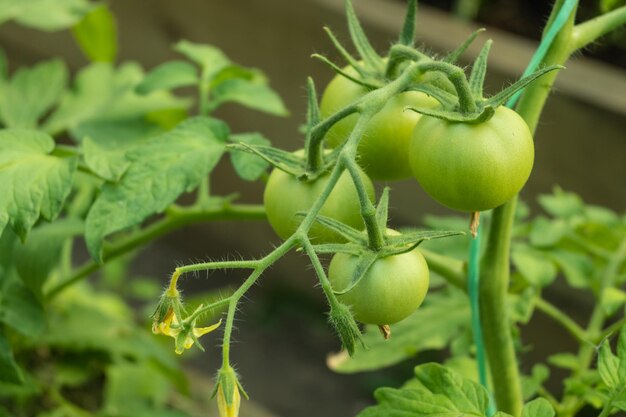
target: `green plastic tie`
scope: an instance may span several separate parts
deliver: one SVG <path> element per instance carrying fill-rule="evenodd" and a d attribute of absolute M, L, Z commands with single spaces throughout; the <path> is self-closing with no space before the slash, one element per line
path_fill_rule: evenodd
<path fill-rule="evenodd" d="M 468 290 L 470 301 L 472 330 L 476 349 L 476 358 L 478 370 L 479 383 L 488 389 L 487 372 L 487 364 L 480 318 L 479 299 L 479 286 L 480 272 L 479 268 L 480 258 L 480 242 L 481 228 L 479 224 L 476 231 L 476 237 L 471 240 L 470 247 L 468 271 Z M 521 78 L 529 75 L 535 71 L 544 58 L 556 37 L 567 21 L 577 4 L 577 0 L 565 0 L 558 13 L 555 19 L 544 36 Z M 506 107 L 513 108 L 516 104 L 524 90 L 520 90 L 511 97 L 506 103 Z M 495 403 L 491 397 L 488 408 L 488 415 L 493 416 L 496 411 Z"/>

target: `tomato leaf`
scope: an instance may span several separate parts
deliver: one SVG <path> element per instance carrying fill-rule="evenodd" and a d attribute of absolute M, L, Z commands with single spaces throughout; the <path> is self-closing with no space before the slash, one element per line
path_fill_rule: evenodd
<path fill-rule="evenodd" d="M 522 417 L 555 417 L 555 411 L 551 405 L 546 399 L 542 398 L 536 398 L 536 399 L 525 404 L 522 411 Z"/>
<path fill-rule="evenodd" d="M 82 20 L 73 27 L 72 32 L 83 53 L 92 61 L 99 62 L 114 62 L 117 54 L 117 31 L 115 17 L 106 5 L 97 6 L 84 16 Z"/>
<path fill-rule="evenodd" d="M 34 293 L 28 289 L 16 274 L 4 273 L 4 277 L 0 285 L 0 321 L 27 337 L 34 337 L 40 334 L 44 327 L 45 323 L 45 319 L 43 307 L 36 297 Z"/>
<path fill-rule="evenodd" d="M 24 128 L 28 129 L 37 127 L 38 121 L 60 98 L 65 88 L 67 81 L 67 68 L 61 60 L 50 60 L 38 64 L 30 68 L 23 68 L 15 72 L 10 81 L 5 83 L 0 83 L 0 118 L 6 127 L 15 128 Z"/>
<path fill-rule="evenodd" d="M 23 381 L 22 373 L 16 362 L 10 345 L 4 334 L 2 327 L 0 327 L 0 382 L 3 382 L 13 384 L 21 384 Z"/>
<path fill-rule="evenodd" d="M 194 85 L 199 82 L 198 70 L 191 64 L 185 61 L 171 61 L 162 64 L 156 67 L 149 72 L 141 82 L 137 85 L 136 90 L 139 94 L 147 94 L 154 91 Z"/>
<path fill-rule="evenodd" d="M 115 182 L 119 180 L 131 163 L 125 156 L 128 149 L 114 142 L 112 145 L 104 146 L 87 136 L 83 139 L 82 143 L 83 153 L 86 165 L 95 173 L 104 179 Z"/>
<path fill-rule="evenodd" d="M 249 181 L 255 181 L 268 169 L 269 163 L 257 154 L 246 152 L 239 149 L 233 149 L 230 155 L 231 162 L 238 175 L 243 179 Z M 243 133 L 239 134 L 234 134 L 229 137 L 229 141 L 233 143 L 243 143 L 249 145 L 256 145 L 265 146 L 270 145 L 270 141 L 259 133 Z"/>
<path fill-rule="evenodd" d="M 98 260 L 102 259 L 102 240 L 108 235 L 139 223 L 152 214 L 161 212 L 183 193 L 193 190 L 213 169 L 223 154 L 228 134 L 228 128 L 223 122 L 205 117 L 196 117 L 183 122 L 173 130 L 145 142 L 142 146 L 127 152 L 127 158 L 132 162 L 119 182 L 105 184 L 98 198 L 89 211 L 86 223 L 86 239 L 88 248 L 93 258 Z"/>
<path fill-rule="evenodd" d="M 194 43 L 186 40 L 181 40 L 175 46 L 175 50 L 182 54 L 199 65 L 202 69 L 202 83 L 209 83 L 216 74 L 231 64 L 231 62 L 222 51 L 217 48 L 210 45 Z"/>
<path fill-rule="evenodd" d="M 22 25 L 46 31 L 54 31 L 70 27 L 77 22 L 95 6 L 87 0 L 1 0 L 0 3 L 0 24 L 10 20 L 15 20 Z"/>
<path fill-rule="evenodd" d="M 24 240 L 27 234 L 40 216 L 48 220 L 53 220 L 59 213 L 71 189 L 73 175 L 77 162 L 75 158 L 62 159 L 49 155 L 55 147 L 53 139 L 44 133 L 28 130 L 11 129 L 0 131 L 0 183 L 4 189 L 0 196 L 0 234 L 4 229 L 6 225 L 10 224 L 14 231 Z"/>
<path fill-rule="evenodd" d="M 598 369 L 600 376 L 612 395 L 623 391 L 626 384 L 626 326 L 622 326 L 619 337 L 618 343 L 617 356 L 612 352 L 609 340 L 605 340 L 600 346 L 598 358 Z"/>
<path fill-rule="evenodd" d="M 592 259 L 588 256 L 582 253 L 572 252 L 560 249 L 551 251 L 550 254 L 570 285 L 575 288 L 589 288 L 596 278 L 594 271 L 594 265 Z"/>
<path fill-rule="evenodd" d="M 215 109 L 227 102 L 234 102 L 256 110 L 279 116 L 289 115 L 279 95 L 270 88 L 266 83 L 264 77 L 251 80 L 236 78 L 223 81 L 212 90 L 212 101 L 210 102 L 211 110 Z"/>
<path fill-rule="evenodd" d="M 430 363 L 415 367 L 415 376 L 418 383 L 410 388 L 397 389 L 387 388 L 378 389 L 374 394 L 379 405 L 365 409 L 357 417 L 390 417 L 400 415 L 439 416 L 446 415 L 454 416 L 458 415 L 481 416 L 487 415 L 489 396 L 485 388 L 476 382 L 461 377 L 442 365 Z"/>
<path fill-rule="evenodd" d="M 339 354 L 329 358 L 329 365 L 334 371 L 342 373 L 352 373 L 379 369 L 390 366 L 412 357 L 425 350 L 442 349 L 448 345 L 465 327 L 469 326 L 469 304 L 465 296 L 458 292 L 436 292 L 427 296 L 423 305 L 407 318 L 392 326 L 392 337 L 388 340 L 384 340 L 375 326 L 368 326 L 363 340 L 369 349 L 358 348 L 352 358 Z"/>
<path fill-rule="evenodd" d="M 513 264 L 517 270 L 532 286 L 539 287 L 543 287 L 547 286 L 553 282 L 557 275 L 557 269 L 549 255 L 540 251 L 533 249 L 526 245 L 518 244 L 514 246 L 511 257 Z"/>

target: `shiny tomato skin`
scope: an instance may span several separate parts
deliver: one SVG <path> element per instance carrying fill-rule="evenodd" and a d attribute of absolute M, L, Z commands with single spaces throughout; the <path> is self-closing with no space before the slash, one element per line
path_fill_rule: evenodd
<path fill-rule="evenodd" d="M 408 148 L 412 132 L 421 115 L 409 110 L 404 111 L 406 107 L 414 107 L 435 108 L 440 106 L 438 101 L 421 92 L 411 91 L 399 94 L 390 99 L 380 112 L 375 115 L 368 123 L 364 135 L 359 144 L 358 151 L 358 162 L 372 179 L 390 181 L 410 178 L 412 174 L 408 158 Z M 321 117 L 326 118 L 357 100 L 367 93 L 368 89 L 340 75 L 336 75 L 326 88 L 322 96 L 320 107 Z M 332 148 L 337 147 L 347 139 L 356 124 L 359 114 L 353 114 L 343 119 L 333 126 L 327 134 L 325 139 L 328 146 Z M 347 72 L 355 74 L 354 70 L 350 68 Z"/>
<path fill-rule="evenodd" d="M 299 212 L 308 212 L 323 191 L 328 182 L 330 174 L 325 174 L 312 181 L 304 181 L 275 168 L 270 175 L 264 191 L 264 204 L 268 220 L 274 230 L 281 238 L 286 239 L 294 233 L 304 217 L 295 215 Z M 348 172 L 344 171 L 319 213 L 324 216 L 333 218 L 357 229 L 362 229 L 364 225 L 360 210 L 360 205 L 357 192 L 351 177 Z M 339 242 L 344 239 L 333 231 L 315 222 L 309 231 L 309 235 L 314 243 Z M 375 194 L 374 187 L 370 179 L 361 170 L 361 176 L 370 200 L 374 202 Z"/>
<path fill-rule="evenodd" d="M 356 319 L 363 323 L 380 325 L 391 324 L 401 321 L 415 311 L 422 303 L 428 290 L 429 282 L 429 271 L 426 261 L 418 249 L 406 253 L 387 257 L 376 260 L 366 274 L 353 289 L 344 294 L 337 295 L 339 300 L 350 307 Z M 359 260 L 357 256 L 337 252 L 333 257 L 329 267 L 328 277 L 334 290 L 340 291 L 346 288 L 351 281 L 353 272 Z"/>
<path fill-rule="evenodd" d="M 414 176 L 425 191 L 434 199 L 445 206 L 456 210 L 471 212 L 488 210 L 500 206 L 515 196 L 523 187 L 530 175 L 534 159 L 534 147 L 532 135 L 526 123 L 516 112 L 505 107 L 498 107 L 493 117 L 482 123 L 475 124 L 451 122 L 431 117 L 423 117 L 416 125 L 410 145 L 409 156 Z"/>

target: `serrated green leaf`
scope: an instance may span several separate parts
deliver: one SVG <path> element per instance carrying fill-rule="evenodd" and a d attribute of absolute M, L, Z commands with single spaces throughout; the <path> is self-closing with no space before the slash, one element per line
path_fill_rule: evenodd
<path fill-rule="evenodd" d="M 608 340 L 605 340 L 600 347 L 598 358 L 598 370 L 603 382 L 608 388 L 613 389 L 624 386 L 626 383 L 626 366 L 624 366 L 624 370 L 620 372 L 620 359 L 612 353 Z"/>
<path fill-rule="evenodd" d="M 28 239 L 25 243 L 18 243 L 15 245 L 14 262 L 18 273 L 28 288 L 37 296 L 41 296 L 42 286 L 53 268 L 58 264 L 60 256 L 61 250 L 67 238 L 82 234 L 84 230 L 84 225 L 82 221 L 78 219 L 62 219 L 52 223 L 40 225 L 31 232 Z"/>
<path fill-rule="evenodd" d="M 535 397 L 540 387 L 542 387 L 544 382 L 548 379 L 550 375 L 550 371 L 548 367 L 542 364 L 535 364 L 533 367 L 530 375 L 523 375 L 521 383 L 522 385 L 522 392 L 524 400 Z M 535 408 L 532 406 L 531 410 Z"/>
<path fill-rule="evenodd" d="M 23 378 L 22 373 L 16 362 L 10 345 L 4 334 L 2 327 L 0 327 L 0 382 L 3 382 L 13 384 L 19 384 L 23 382 Z"/>
<path fill-rule="evenodd" d="M 71 131 L 73 137 L 79 141 L 83 139 L 85 133 L 80 131 L 87 124 L 114 125 L 119 131 L 119 126 L 129 124 L 136 128 L 159 127 L 148 122 L 149 115 L 156 111 L 187 108 L 191 102 L 172 96 L 168 91 L 159 91 L 146 95 L 138 95 L 135 91 L 136 86 L 144 77 L 143 70 L 136 63 L 126 63 L 116 68 L 107 63 L 92 63 L 77 74 L 73 88 L 64 95 L 58 108 L 48 119 L 43 128 L 52 134 L 57 134 L 67 129 Z M 96 140 L 101 139 L 89 131 L 89 136 Z M 145 138 L 145 132 L 138 132 Z M 111 140 L 116 139 L 112 135 Z"/>
<path fill-rule="evenodd" d="M 113 184 L 105 184 L 100 195 L 91 208 L 86 220 L 86 241 L 91 255 L 96 259 L 101 259 L 102 240 L 108 235 L 139 223 L 152 214 L 161 212 L 178 198 L 182 193 L 192 191 L 211 172 L 223 154 L 228 134 L 228 128 L 223 122 L 205 117 L 196 117 L 183 122 L 173 130 L 145 142 L 142 146 L 127 153 L 127 158 L 132 162 L 120 182 Z"/>
<path fill-rule="evenodd" d="M 5 274 L 0 285 L 0 321 L 27 337 L 34 337 L 40 334 L 44 327 L 45 321 L 43 307 L 33 292 L 29 290 L 19 278 L 15 274 Z"/>
<path fill-rule="evenodd" d="M 82 142 L 83 153 L 86 165 L 96 174 L 109 181 L 115 182 L 119 180 L 129 166 L 130 162 L 125 155 L 128 150 L 128 147 L 119 146 L 115 141 L 112 145 L 104 146 L 87 136 Z"/>
<path fill-rule="evenodd" d="M 65 88 L 67 81 L 67 68 L 61 60 L 50 60 L 38 64 L 30 68 L 22 68 L 15 73 L 9 82 L 0 83 L 0 119 L 6 127 L 30 129 L 36 127 L 40 118 L 59 100 Z"/>
<path fill-rule="evenodd" d="M 465 296 L 457 292 L 445 293 L 437 292 L 428 296 L 421 307 L 414 313 L 406 319 L 392 326 L 392 336 L 388 341 L 382 338 L 377 328 L 370 326 L 363 338 L 368 349 L 357 348 L 353 358 L 340 355 L 330 359 L 329 364 L 334 371 L 342 373 L 352 373 L 385 368 L 408 358 L 412 358 L 418 353 L 425 350 L 442 349 L 448 345 L 452 339 L 460 333 L 461 329 L 469 325 L 469 303 Z"/>
<path fill-rule="evenodd" d="M 18 235 L 24 240 L 27 234 L 40 216 L 48 220 L 52 220 L 58 215 L 71 189 L 72 179 L 77 163 L 75 158 L 63 159 L 48 155 L 54 148 L 54 142 L 52 138 L 41 132 L 25 130 L 11 129 L 0 131 L 0 183 L 3 189 L 0 195 L 0 234 L 8 223 Z"/>
<path fill-rule="evenodd" d="M 107 5 L 101 5 L 94 8 L 87 14 L 73 27 L 72 32 L 83 53 L 92 61 L 99 62 L 114 62 L 117 54 L 117 27 L 114 15 L 112 14 Z"/>
<path fill-rule="evenodd" d="M 10 20 L 14 20 L 23 25 L 46 31 L 54 31 L 70 27 L 81 19 L 94 6 L 87 0 L 0 0 L 0 24 Z"/>
<path fill-rule="evenodd" d="M 594 274 L 594 267 L 593 262 L 589 256 L 578 253 L 571 252 L 563 250 L 555 250 L 550 252 L 550 254 L 559 268 L 563 271 L 566 279 L 571 286 L 575 288 L 588 288 L 592 284 L 595 277 Z"/>
<path fill-rule="evenodd" d="M 233 79 L 229 79 L 216 86 L 212 91 L 211 109 L 215 109 L 225 103 L 230 102 L 234 102 L 253 109 L 279 116 L 286 116 L 288 113 L 279 95 L 275 92 L 266 84 L 257 80 Z"/>
<path fill-rule="evenodd" d="M 536 287 L 545 287 L 553 282 L 557 275 L 557 269 L 552 260 L 548 255 L 525 245 L 518 244 L 514 246 L 511 257 L 513 264 L 520 274 L 532 285 Z"/>
<path fill-rule="evenodd" d="M 136 88 L 136 91 L 140 94 L 147 94 L 154 91 L 162 90 L 194 85 L 199 82 L 198 71 L 192 64 L 185 61 L 169 61 L 158 66 L 150 71 Z"/>
<path fill-rule="evenodd" d="M 442 365 L 431 363 L 416 367 L 415 374 L 419 388 L 408 388 L 398 389 L 382 388 L 376 391 L 375 396 L 379 405 L 365 409 L 357 417 L 388 417 L 405 416 L 436 417 L 471 416 L 482 417 L 486 415 L 489 402 L 489 397 L 486 389 L 476 382 L 461 377 Z"/>
<path fill-rule="evenodd" d="M 546 399 L 542 398 L 538 398 L 524 405 L 522 412 L 522 417 L 555 417 L 555 411 L 551 405 Z"/>
<path fill-rule="evenodd" d="M 243 179 L 249 181 L 255 181 L 268 169 L 269 163 L 258 155 L 236 149 L 231 152 L 230 157 L 232 165 L 239 176 Z M 270 141 L 259 133 L 243 133 L 239 134 L 234 134 L 230 136 L 229 140 L 234 143 L 244 143 L 248 145 L 255 145 L 266 146 L 270 145 Z"/>

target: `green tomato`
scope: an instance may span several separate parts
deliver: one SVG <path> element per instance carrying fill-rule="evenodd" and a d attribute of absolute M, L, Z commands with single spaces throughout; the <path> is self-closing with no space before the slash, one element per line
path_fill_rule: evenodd
<path fill-rule="evenodd" d="M 372 179 L 379 180 L 397 180 L 411 177 L 411 172 L 408 156 L 408 150 L 412 132 L 421 115 L 409 110 L 405 111 L 406 107 L 436 108 L 440 106 L 439 102 L 423 93 L 414 91 L 399 94 L 390 99 L 379 113 L 374 116 L 368 123 L 358 147 L 358 162 Z M 321 116 L 325 118 L 333 114 L 357 100 L 367 93 L 368 89 L 353 82 L 340 75 L 336 75 L 326 88 L 321 99 L 320 110 Z M 337 147 L 347 139 L 356 124 L 359 114 L 353 114 L 341 120 L 330 129 L 325 138 L 328 146 L 332 148 Z M 345 70 L 352 75 L 356 74 L 355 70 L 350 67 Z"/>
<path fill-rule="evenodd" d="M 286 239 L 294 233 L 304 217 L 295 215 L 299 212 L 308 212 L 317 200 L 327 185 L 331 173 L 324 174 L 313 181 L 304 181 L 275 168 L 270 175 L 264 193 L 264 204 L 268 220 L 273 229 L 281 238 Z M 356 229 L 362 229 L 364 225 L 360 210 L 360 204 L 356 188 L 348 172 L 344 171 L 319 213 L 324 216 L 333 218 Z M 315 243 L 343 241 L 342 237 L 335 232 L 315 222 L 309 231 L 309 235 Z M 370 200 L 374 201 L 375 194 L 373 184 L 363 171 L 359 171 Z"/>
<path fill-rule="evenodd" d="M 337 295 L 339 300 L 350 307 L 356 320 L 364 323 L 380 325 L 392 324 L 402 320 L 415 311 L 423 302 L 429 286 L 429 270 L 423 255 L 415 249 L 406 253 L 387 257 L 376 260 L 356 286 L 344 294 Z M 341 253 L 336 253 L 333 258 L 329 267 L 328 277 L 334 290 L 341 291 L 349 286 L 355 269 L 359 261 L 357 256 Z"/>
<path fill-rule="evenodd" d="M 414 176 L 425 191 L 438 202 L 452 209 L 471 212 L 488 210 L 503 204 L 515 196 L 522 188 L 528 179 L 533 166 L 534 150 L 532 135 L 526 123 L 516 112 L 505 107 L 498 107 L 493 117 L 483 123 L 475 124 L 450 122 L 432 117 L 423 117 L 416 126 L 411 141 L 409 155 Z"/>

